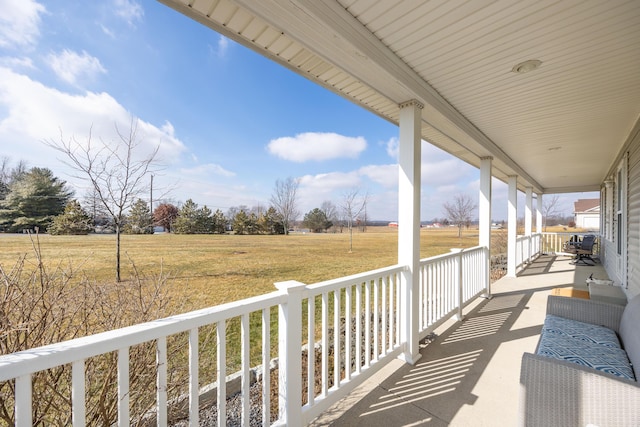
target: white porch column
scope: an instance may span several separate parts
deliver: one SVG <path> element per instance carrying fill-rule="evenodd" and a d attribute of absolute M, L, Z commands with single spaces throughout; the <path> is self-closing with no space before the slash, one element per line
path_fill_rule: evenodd
<path fill-rule="evenodd" d="M 532 187 L 526 187 L 525 220 L 525 235 L 527 238 L 525 250 L 526 252 L 526 262 L 529 263 L 532 261 L 532 223 L 533 201 L 533 191 Z"/>
<path fill-rule="evenodd" d="M 404 352 L 401 357 L 405 362 L 413 364 L 420 358 L 419 347 L 419 283 L 420 235 L 421 151 L 421 112 L 423 105 L 414 100 L 400 104 L 399 127 L 399 178 L 398 191 L 399 195 L 398 214 L 398 263 L 409 268 L 402 274 L 401 295 L 401 305 L 403 309 L 401 324 L 401 339 L 405 346 Z"/>
<path fill-rule="evenodd" d="M 542 233 L 542 215 L 543 197 L 542 193 L 537 193 L 536 208 L 536 233 Z"/>
<path fill-rule="evenodd" d="M 508 231 L 507 254 L 507 276 L 512 277 L 516 277 L 516 262 L 517 258 L 516 249 L 517 227 L 517 176 L 508 176 Z"/>
<path fill-rule="evenodd" d="M 492 157 L 482 157 L 480 167 L 480 183 L 479 206 L 479 245 L 487 248 L 485 268 L 485 273 L 484 277 L 487 297 L 491 297 L 490 280 L 491 239 L 491 231 L 492 211 L 491 207 L 492 185 Z"/>
<path fill-rule="evenodd" d="M 532 187 L 526 187 L 526 193 L 525 216 L 525 235 L 530 236 L 532 233 L 532 223 L 533 201 L 533 196 Z"/>

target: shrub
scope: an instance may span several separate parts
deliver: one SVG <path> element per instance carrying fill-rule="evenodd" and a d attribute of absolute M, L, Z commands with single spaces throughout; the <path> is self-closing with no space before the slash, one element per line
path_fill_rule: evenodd
<path fill-rule="evenodd" d="M 26 256 L 21 257 L 9 271 L 0 266 L 0 332 L 0 354 L 7 354 L 156 319 L 165 316 L 168 299 L 164 292 L 166 276 L 146 277 L 133 266 L 134 273 L 129 281 L 101 284 L 93 282 L 74 268 L 71 262 L 50 268 L 42 260 L 37 240 L 33 246 L 37 262 L 32 270 Z M 88 425 L 113 426 L 117 420 L 117 353 L 110 353 L 86 360 L 86 416 Z M 33 392 L 33 425 L 71 425 L 71 365 L 60 367 L 40 372 L 32 376 Z M 156 359 L 154 342 L 130 348 L 130 399 L 132 423 L 136 424 L 152 409 L 155 402 Z M 14 381 L 0 382 L 0 425 L 14 426 Z M 176 384 L 185 384 L 186 371 L 170 370 L 170 394 L 176 388 Z M 186 343 L 173 338 L 169 342 L 169 357 L 183 349 Z"/>

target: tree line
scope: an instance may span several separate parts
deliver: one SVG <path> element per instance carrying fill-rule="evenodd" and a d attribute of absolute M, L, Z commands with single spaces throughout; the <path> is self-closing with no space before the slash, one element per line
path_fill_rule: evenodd
<path fill-rule="evenodd" d="M 296 223 L 312 232 L 325 232 L 331 229 L 339 230 L 363 223 L 364 219 L 361 215 L 365 202 L 354 203 L 357 193 L 351 193 L 342 209 L 328 200 L 305 214 L 301 222 L 297 223 L 300 215 L 296 208 L 297 181 L 292 178 L 277 182 L 272 199 L 278 202 L 267 207 L 260 205 L 252 207 L 242 206 L 230 207 L 225 214 L 219 209 L 213 211 L 205 205 L 201 207 L 191 199 L 178 206 L 171 203 L 161 203 L 152 211 L 148 202 L 140 198 L 136 199 L 118 222 L 123 233 L 132 234 L 152 234 L 157 226 L 165 231 L 180 234 L 223 234 L 227 233 L 242 234 L 287 234 Z M 96 191 L 91 191 L 81 200 L 74 198 L 74 194 L 65 181 L 55 176 L 51 170 L 37 167 L 29 168 L 21 161 L 12 168 L 8 157 L 0 160 L 0 231 L 11 232 L 35 231 L 57 235 L 82 235 L 92 233 L 115 233 L 116 224 L 114 218 L 97 199 Z"/>

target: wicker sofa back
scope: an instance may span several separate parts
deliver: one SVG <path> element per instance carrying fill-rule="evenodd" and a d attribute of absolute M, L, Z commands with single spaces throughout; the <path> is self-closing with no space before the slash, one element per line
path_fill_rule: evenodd
<path fill-rule="evenodd" d="M 623 312 L 620 323 L 619 334 L 620 338 L 630 360 L 634 370 L 636 379 L 640 379 L 640 295 L 629 301 Z"/>
<path fill-rule="evenodd" d="M 547 319 L 535 354 L 525 353 L 522 359 L 520 383 L 520 426 L 640 426 L 640 385 L 637 381 L 640 375 L 640 296 L 636 296 L 625 306 L 575 298 L 549 296 L 547 306 Z M 567 319 L 567 323 L 582 322 L 595 329 L 604 327 L 611 331 L 609 338 L 593 337 L 588 333 L 574 334 L 557 327 L 558 322 L 563 323 L 562 319 Z M 610 363 L 610 353 L 623 353 L 627 361 L 627 370 L 602 366 L 594 361 L 605 360 Z M 557 357 L 553 348 L 549 349 L 549 339 L 565 346 L 559 353 L 566 355 L 567 351 L 575 352 L 575 357 Z M 596 346 L 582 346 L 578 340 L 598 342 Z M 609 341 L 619 340 L 619 348 Z M 585 364 L 582 356 L 590 361 Z M 580 355 L 581 351 L 592 353 Z"/>

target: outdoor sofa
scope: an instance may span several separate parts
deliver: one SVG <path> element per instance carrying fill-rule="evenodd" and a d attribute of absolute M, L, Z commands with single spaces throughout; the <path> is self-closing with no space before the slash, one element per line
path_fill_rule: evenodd
<path fill-rule="evenodd" d="M 521 365 L 519 423 L 523 426 L 592 426 L 640 426 L 640 385 L 637 380 L 640 376 L 640 294 L 625 306 L 584 299 L 559 296 L 548 296 L 547 313 L 535 354 L 524 353 Z"/>

